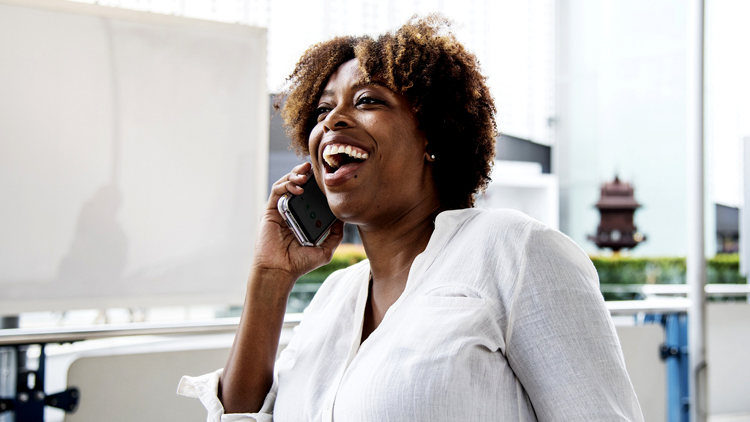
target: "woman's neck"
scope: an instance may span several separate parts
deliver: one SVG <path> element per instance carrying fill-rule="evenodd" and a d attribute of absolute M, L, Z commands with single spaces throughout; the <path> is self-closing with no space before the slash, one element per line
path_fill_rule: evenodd
<path fill-rule="evenodd" d="M 426 247 L 434 229 L 433 219 L 429 219 L 398 233 L 394 231 L 367 233 L 362 233 L 363 245 L 369 260 L 374 282 L 396 279 L 403 275 L 404 282 L 413 261 Z"/>
<path fill-rule="evenodd" d="M 434 231 L 434 219 L 439 209 L 418 219 L 401 219 L 394 225 L 385 230 L 376 230 L 370 231 L 360 228 L 360 233 L 371 268 L 371 282 L 365 311 L 361 341 L 363 343 L 380 324 L 389 308 L 396 302 L 405 289 L 410 269 L 413 262 L 417 255 L 424 251 Z"/>
<path fill-rule="evenodd" d="M 370 265 L 372 276 L 371 300 L 376 305 L 386 310 L 398 298 L 405 288 L 410 268 L 414 260 L 427 246 L 434 230 L 434 219 L 441 210 L 439 204 L 408 213 L 394 223 L 381 229 L 371 230 L 360 227 L 360 234 Z"/>

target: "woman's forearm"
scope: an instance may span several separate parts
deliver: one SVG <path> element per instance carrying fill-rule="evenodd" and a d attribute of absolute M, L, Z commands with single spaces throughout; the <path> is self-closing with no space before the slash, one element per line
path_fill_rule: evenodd
<path fill-rule="evenodd" d="M 277 209 L 277 203 L 282 196 L 288 193 L 300 195 L 305 191 L 300 185 L 306 183 L 311 167 L 309 163 L 302 163 L 274 184 L 260 225 L 240 323 L 227 363 L 219 381 L 218 395 L 223 405 L 225 413 L 257 413 L 261 408 L 265 398 L 273 384 L 273 375 L 275 359 L 288 298 L 294 284 L 300 276 L 331 261 L 333 252 L 343 239 L 343 222 L 338 221 L 332 226 L 330 234 L 321 245 L 314 247 L 304 247 L 300 245 Z"/>
<path fill-rule="evenodd" d="M 288 297 L 295 280 L 291 274 L 283 271 L 254 268 L 249 278 L 247 291 L 239 327 L 226 365 L 219 381 L 219 396 L 226 413 L 253 413 L 259 411 L 273 383 L 273 370 Z"/>

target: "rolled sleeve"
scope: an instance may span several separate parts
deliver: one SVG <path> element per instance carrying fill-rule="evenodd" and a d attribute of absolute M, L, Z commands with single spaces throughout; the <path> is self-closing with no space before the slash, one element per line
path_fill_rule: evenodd
<path fill-rule="evenodd" d="M 219 379 L 223 369 L 218 370 L 198 377 L 183 376 L 179 383 L 177 390 L 177 394 L 193 398 L 198 398 L 204 406 L 208 413 L 207 422 L 271 422 L 273 419 L 272 412 L 276 396 L 275 391 L 275 385 L 267 395 L 260 411 L 255 413 L 225 414 L 223 406 L 221 402 L 218 398 L 218 387 Z"/>

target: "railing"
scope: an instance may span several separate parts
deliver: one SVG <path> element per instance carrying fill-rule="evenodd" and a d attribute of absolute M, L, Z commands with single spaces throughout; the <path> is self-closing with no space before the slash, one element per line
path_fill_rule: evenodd
<path fill-rule="evenodd" d="M 0 346 L 24 344 L 59 343 L 116 337 L 152 335 L 202 334 L 235 332 L 239 323 L 239 317 L 162 323 L 156 322 L 129 323 L 125 324 L 104 324 L 68 327 L 59 327 L 24 329 L 25 328 L 0 330 Z M 683 296 L 687 294 L 688 286 L 682 285 L 601 285 L 602 292 L 623 293 L 643 293 L 647 300 L 610 301 L 606 304 L 612 315 L 634 315 L 642 313 L 667 313 L 686 312 L 689 305 L 689 299 L 682 297 L 663 297 L 667 296 Z M 750 285 L 738 284 L 709 284 L 704 287 L 708 296 L 738 296 L 750 294 Z M 284 327 L 295 327 L 301 321 L 301 313 L 290 313 L 285 315 Z"/>
<path fill-rule="evenodd" d="M 103 324 L 68 327 L 33 328 L 8 329 L 0 330 L 0 347 L 23 344 L 34 344 L 63 343 L 97 339 L 134 336 L 159 335 L 176 335 L 185 334 L 189 335 L 231 333 L 236 331 L 239 323 L 239 317 L 202 320 L 163 323 L 153 322 L 145 322 L 121 324 Z M 665 313 L 686 312 L 689 304 L 688 300 L 683 298 L 665 298 L 644 300 L 607 302 L 607 306 L 612 315 L 635 315 L 641 313 Z M 285 315 L 283 328 L 291 328 L 299 324 L 302 314 L 297 313 Z"/>
<path fill-rule="evenodd" d="M 25 344 L 61 343 L 105 338 L 150 335 L 206 334 L 236 332 L 239 322 L 239 317 L 226 318 L 161 323 L 155 322 L 147 322 L 120 324 L 103 324 L 68 327 L 35 328 L 31 329 L 12 329 L 0 330 L 0 346 Z M 285 315 L 283 328 L 290 328 L 296 326 L 301 321 L 301 314 L 290 314 Z"/>
<path fill-rule="evenodd" d="M 683 295 L 687 295 L 689 291 L 689 286 L 684 284 L 603 284 L 599 287 L 602 293 L 640 293 L 646 296 Z M 710 296 L 742 296 L 750 294 L 750 284 L 707 284 L 705 287 L 706 294 Z"/>

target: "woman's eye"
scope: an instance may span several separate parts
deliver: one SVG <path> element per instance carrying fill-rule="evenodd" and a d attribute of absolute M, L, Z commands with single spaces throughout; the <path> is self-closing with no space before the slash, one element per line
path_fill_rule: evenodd
<path fill-rule="evenodd" d="M 377 99 L 373 97 L 365 96 L 361 97 L 357 100 L 357 105 L 366 105 L 381 104 L 385 103 L 381 100 Z"/>
<path fill-rule="evenodd" d="M 331 109 L 328 107 L 324 106 L 320 106 L 315 109 L 314 114 L 317 118 L 319 120 L 325 116 Z"/>

